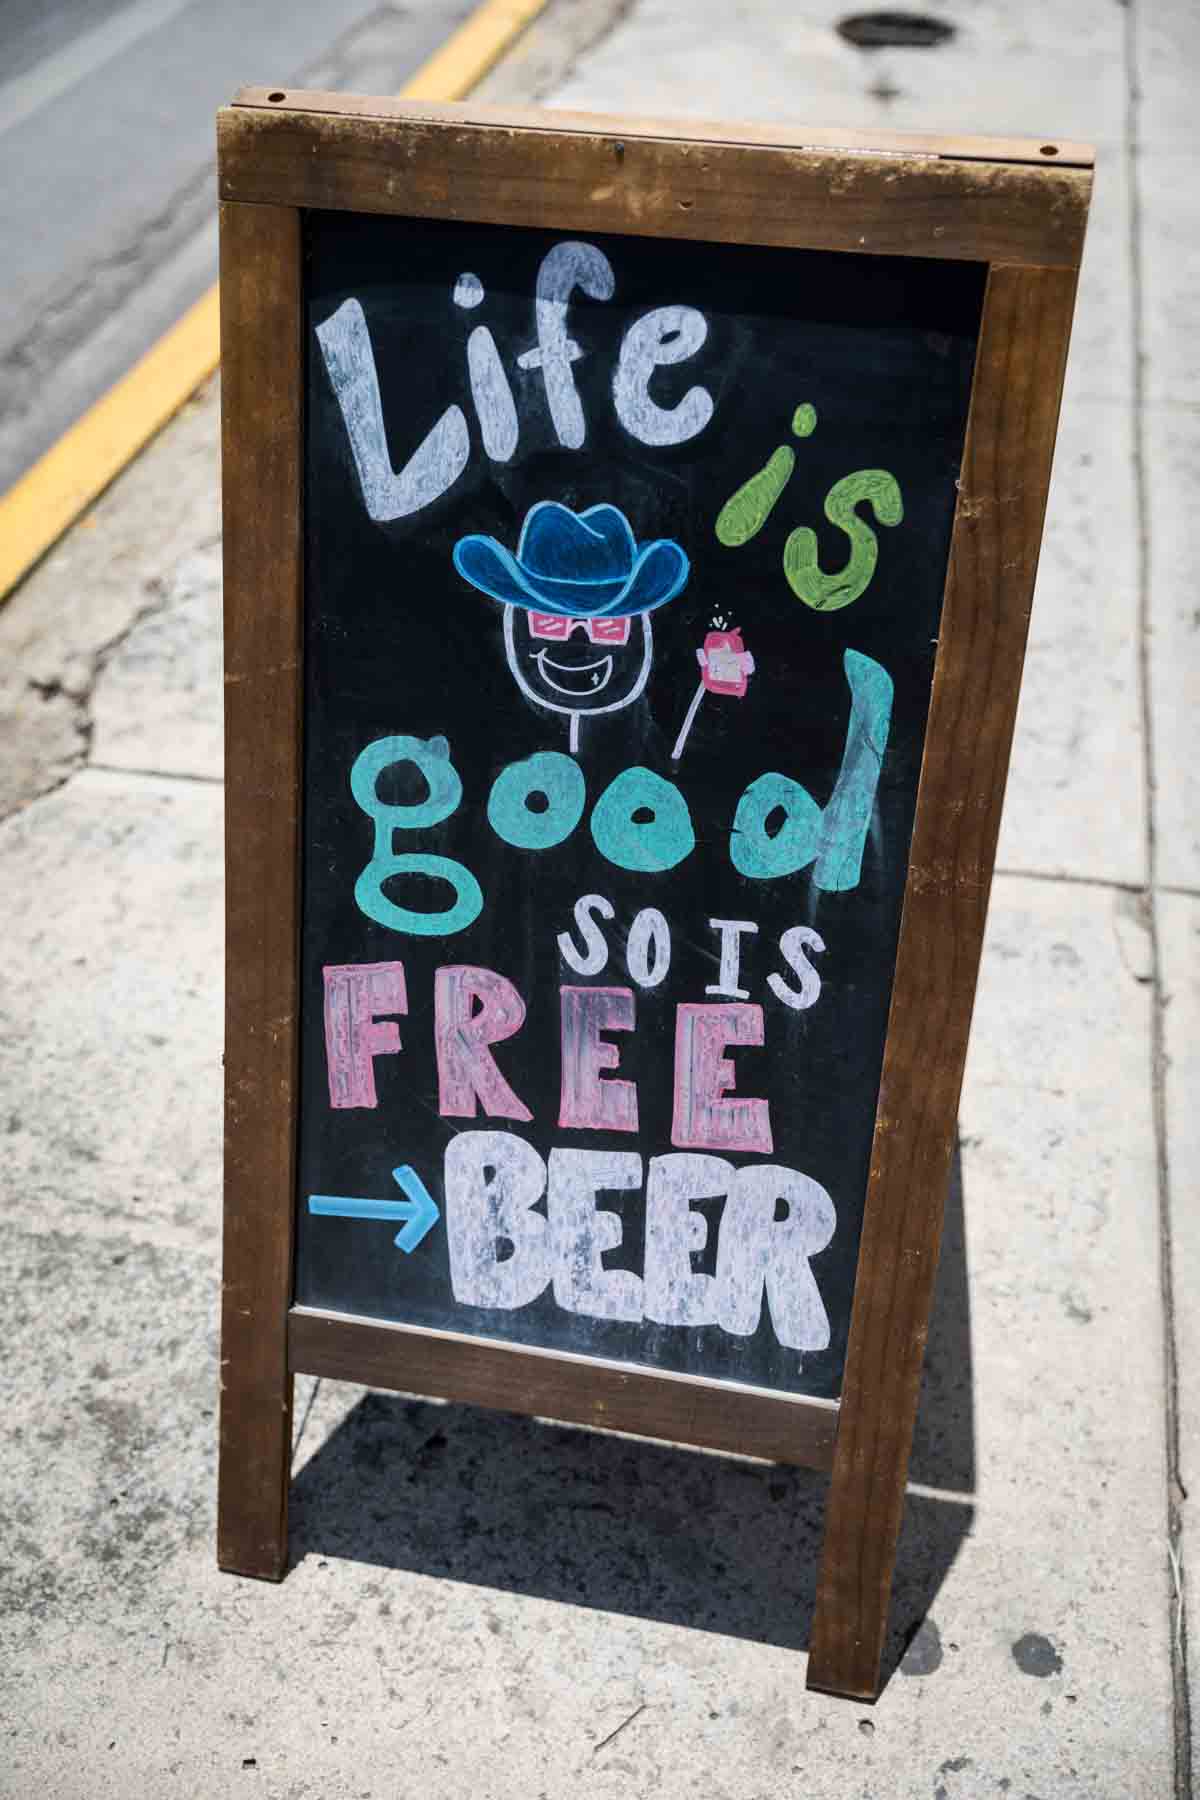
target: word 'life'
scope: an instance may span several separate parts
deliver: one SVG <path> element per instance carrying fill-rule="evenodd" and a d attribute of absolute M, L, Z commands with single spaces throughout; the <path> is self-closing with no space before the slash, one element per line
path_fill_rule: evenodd
<path fill-rule="evenodd" d="M 446 409 L 399 472 L 393 471 L 374 354 L 363 308 L 353 297 L 315 329 L 325 365 L 339 403 L 369 516 L 378 523 L 398 519 L 422 510 L 448 491 L 467 466 L 471 445 L 466 416 L 457 403 Z M 648 386 L 656 369 L 685 361 L 703 346 L 709 329 L 703 315 L 691 306 L 667 305 L 650 311 L 632 324 L 623 337 L 612 382 L 613 405 L 621 425 L 641 444 L 658 447 L 686 442 L 703 430 L 713 415 L 713 399 L 705 387 L 693 386 L 674 407 L 662 407 L 652 399 Z M 565 328 L 569 303 L 576 288 L 593 300 L 609 301 L 616 283 L 608 258 L 594 245 L 568 240 L 554 246 L 539 266 L 534 304 L 536 344 L 517 358 L 519 369 L 540 371 L 553 427 L 563 448 L 582 448 L 587 427 L 571 367 L 584 353 Z M 519 445 L 517 405 L 491 329 L 480 324 L 468 336 L 467 359 L 472 397 L 486 454 L 495 462 L 509 462 Z M 485 291 L 477 276 L 464 272 L 454 286 L 454 304 L 469 311 L 482 303 Z"/>

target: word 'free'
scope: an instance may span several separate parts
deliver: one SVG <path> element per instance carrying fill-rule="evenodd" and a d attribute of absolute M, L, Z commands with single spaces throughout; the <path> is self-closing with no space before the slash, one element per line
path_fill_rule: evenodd
<path fill-rule="evenodd" d="M 677 1147 L 772 1153 L 774 1142 L 767 1100 L 735 1093 L 736 1073 L 728 1050 L 764 1046 L 764 1017 L 761 1005 L 723 1000 L 676 1005 L 671 1142 Z M 443 1118 L 492 1117 L 531 1123 L 534 1116 L 498 1064 L 492 1050 L 519 1032 L 527 1017 L 524 1000 L 515 985 L 497 972 L 480 966 L 451 965 L 438 968 L 434 977 L 434 1038 L 438 1078 L 438 1113 Z M 564 1129 L 639 1132 L 637 1084 L 617 1076 L 621 1053 L 611 1037 L 636 1028 L 636 999 L 627 986 L 560 986 L 561 1083 L 557 1123 Z M 330 1104 L 335 1110 L 377 1107 L 375 1059 L 402 1053 L 399 1017 L 409 1012 L 404 964 L 393 962 L 324 967 L 324 1024 Z"/>

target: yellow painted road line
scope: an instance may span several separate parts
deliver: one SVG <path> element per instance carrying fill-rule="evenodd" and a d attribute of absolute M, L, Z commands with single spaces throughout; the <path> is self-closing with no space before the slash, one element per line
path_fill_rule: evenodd
<path fill-rule="evenodd" d="M 502 54 L 543 9 L 548 0 L 484 0 L 459 29 L 426 62 L 401 91 L 405 98 L 435 102 L 462 99 L 480 82 Z"/>
<path fill-rule="evenodd" d="M 8 593 L 157 431 L 163 427 L 219 363 L 218 289 L 214 286 L 97 402 L 0 499 L 0 599 Z"/>
<path fill-rule="evenodd" d="M 60 537 L 192 395 L 219 364 L 218 288 L 214 286 L 0 498 L 0 600 L 4 599 Z M 545 6 L 548 0 L 484 0 L 459 29 L 422 66 L 401 91 L 405 98 L 449 101 L 464 98 Z"/>

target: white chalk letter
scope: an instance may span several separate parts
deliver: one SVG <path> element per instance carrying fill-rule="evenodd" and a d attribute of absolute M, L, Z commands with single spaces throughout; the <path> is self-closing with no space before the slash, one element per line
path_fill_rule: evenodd
<path fill-rule="evenodd" d="M 705 986 L 706 994 L 739 999 L 749 999 L 749 993 L 738 986 L 740 970 L 740 938 L 743 933 L 755 934 L 758 930 L 757 924 L 751 921 L 710 918 L 708 922 L 711 929 L 719 932 L 721 937 L 719 977 L 717 983 Z"/>
<path fill-rule="evenodd" d="M 821 980 L 819 974 L 803 953 L 806 946 L 819 953 L 825 952 L 825 943 L 815 929 L 804 925 L 787 929 L 781 936 L 779 946 L 781 953 L 791 969 L 800 979 L 799 991 L 789 986 L 778 973 L 772 972 L 767 979 L 772 992 L 786 1005 L 796 1010 L 803 1010 L 815 1004 L 821 990 Z"/>
<path fill-rule="evenodd" d="M 487 326 L 478 326 L 471 332 L 467 346 L 468 364 L 473 399 L 485 451 L 492 460 L 502 462 L 509 461 L 517 448 L 519 432 L 517 413 L 510 386 L 502 365 L 493 335 Z"/>
<path fill-rule="evenodd" d="M 671 933 L 666 917 L 656 908 L 643 908 L 635 917 L 630 928 L 626 948 L 626 962 L 629 975 L 643 988 L 651 988 L 660 984 L 668 972 L 671 958 Z"/>
<path fill-rule="evenodd" d="M 549 1161 L 548 1210 L 554 1257 L 554 1296 L 560 1307 L 595 1318 L 639 1321 L 643 1315 L 641 1278 L 629 1271 L 604 1269 L 600 1255 L 623 1241 L 620 1215 L 595 1208 L 597 1192 L 639 1188 L 642 1178 L 642 1158 L 635 1152 L 553 1149 Z"/>
<path fill-rule="evenodd" d="M 606 942 L 592 915 L 612 921 L 615 908 L 601 895 L 590 894 L 578 898 L 574 907 L 575 922 L 584 944 L 583 953 L 578 950 L 567 932 L 559 934 L 556 941 L 561 957 L 576 974 L 591 976 L 602 972 L 607 964 L 609 953 Z"/>
<path fill-rule="evenodd" d="M 758 1328 L 765 1286 L 773 1331 L 781 1344 L 800 1351 L 824 1350 L 830 1341 L 829 1319 L 807 1259 L 829 1244 L 837 1221 L 830 1195 L 814 1180 L 781 1165 L 755 1165 L 738 1170 L 722 1216 L 715 1278 L 717 1319 L 722 1328 L 733 1335 L 749 1336 Z M 788 1209 L 783 1221 L 776 1221 L 776 1205 L 782 1200 Z"/>
<path fill-rule="evenodd" d="M 470 446 L 465 415 L 456 403 L 445 411 L 399 474 L 393 472 L 389 455 L 377 371 L 363 309 L 357 299 L 350 298 L 316 330 L 328 374 L 340 406 L 368 514 L 377 523 L 405 517 L 432 503 L 451 486 L 467 465 Z"/>
<path fill-rule="evenodd" d="M 644 1305 L 645 1317 L 663 1325 L 699 1326 L 716 1322 L 714 1277 L 693 1271 L 691 1254 L 705 1249 L 708 1231 L 706 1217 L 690 1208 L 693 1200 L 726 1196 L 734 1179 L 734 1167 L 722 1158 L 692 1153 L 674 1153 L 651 1159 L 648 1172 L 645 1232 Z"/>
<path fill-rule="evenodd" d="M 545 1169 L 539 1154 L 526 1142 L 506 1132 L 468 1131 L 457 1134 L 447 1145 L 444 1162 L 445 1211 L 452 1289 L 456 1300 L 465 1304 L 510 1310 L 530 1303 L 544 1290 L 552 1274 L 547 1220 L 531 1211 L 545 1189 Z M 501 1259 L 502 1246 L 510 1252 Z"/>
<path fill-rule="evenodd" d="M 590 244 L 569 240 L 554 246 L 543 260 L 537 276 L 535 310 L 538 345 L 517 358 L 521 369 L 541 369 L 549 409 L 560 443 L 567 448 L 580 448 L 585 440 L 585 422 L 570 366 L 584 354 L 577 343 L 567 337 L 565 322 L 570 296 L 577 286 L 590 298 L 606 301 L 612 297 L 615 283 L 612 267 L 603 253 Z"/>
<path fill-rule="evenodd" d="M 654 310 L 634 323 L 623 340 L 613 384 L 614 405 L 620 422 L 631 435 L 646 445 L 663 446 L 687 441 L 702 431 L 712 417 L 714 404 L 708 390 L 694 385 L 674 408 L 660 408 L 649 394 L 649 383 L 656 367 L 674 365 L 693 355 L 705 343 L 708 327 L 703 315 L 692 307 L 673 305 Z"/>

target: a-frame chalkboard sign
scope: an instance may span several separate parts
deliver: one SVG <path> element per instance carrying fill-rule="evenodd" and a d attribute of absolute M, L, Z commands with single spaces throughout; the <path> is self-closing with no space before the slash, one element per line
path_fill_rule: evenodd
<path fill-rule="evenodd" d="M 223 1568 L 276 1579 L 284 1572 L 292 1376 L 302 1371 L 818 1467 L 831 1474 L 809 1684 L 865 1698 L 875 1695 L 955 1122 L 1089 197 L 1091 154 L 1075 145 L 693 126 L 548 113 L 513 114 L 250 88 L 220 114 L 228 853 L 227 1129 L 219 1558 Z"/>

